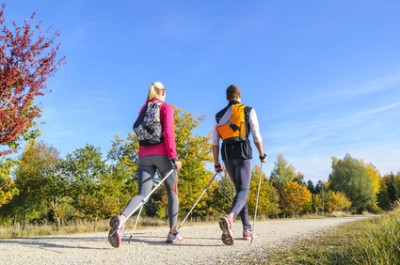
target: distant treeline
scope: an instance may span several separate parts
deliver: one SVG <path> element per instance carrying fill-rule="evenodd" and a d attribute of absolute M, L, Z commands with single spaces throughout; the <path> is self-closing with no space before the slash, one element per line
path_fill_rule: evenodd
<path fill-rule="evenodd" d="M 59 227 L 71 220 L 92 220 L 107 219 L 120 212 L 129 200 L 137 194 L 137 167 L 138 141 L 132 133 L 123 138 L 116 136 L 112 141 L 112 148 L 104 155 L 100 149 L 88 144 L 61 158 L 57 149 L 41 141 L 28 143 L 20 157 L 16 159 L 2 157 L 0 161 L 0 224 L 7 225 L 17 224 L 23 229 L 25 224 L 34 223 L 53 223 Z M 325 214 L 337 211 L 348 211 L 356 214 L 364 211 L 377 212 L 391 209 L 393 203 L 400 198 L 400 173 L 382 176 L 372 164 L 367 164 L 348 155 L 341 159 L 332 157 L 332 171 L 326 183 L 321 181 L 314 183 L 310 180 L 305 183 L 303 174 L 295 171 L 294 167 L 287 162 L 283 155 L 279 155 L 269 179 L 263 173 L 258 209 L 258 215 L 262 217 L 288 217 L 306 214 Z M 210 136 L 195 136 L 193 130 L 203 121 L 180 109 L 175 109 L 175 118 L 177 150 L 184 167 L 179 172 L 179 181 L 178 185 L 181 219 L 187 213 L 211 179 L 214 173 L 207 169 L 207 164 L 212 162 L 210 143 Z M 217 217 L 229 210 L 235 192 L 228 175 L 224 174 L 216 179 L 193 211 L 193 216 L 198 218 Z M 166 218 L 167 193 L 162 186 L 154 194 L 144 208 L 143 215 L 151 217 Z M 254 212 L 260 169 L 258 165 L 252 170 L 252 178 L 248 201 L 250 215 Z"/>

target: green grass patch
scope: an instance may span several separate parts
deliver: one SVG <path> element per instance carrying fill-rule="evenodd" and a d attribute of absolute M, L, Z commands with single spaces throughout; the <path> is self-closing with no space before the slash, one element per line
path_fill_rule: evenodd
<path fill-rule="evenodd" d="M 270 255 L 261 256 L 257 258 L 257 264 L 287 265 L 302 264 L 347 264 L 400 264 L 400 208 L 394 209 L 394 211 L 372 219 L 344 224 L 332 230 L 327 231 L 315 238 L 302 240 L 294 244 L 289 249 L 282 251 L 278 251 Z M 254 257 L 251 262 L 247 261 L 244 264 L 254 264 Z"/>

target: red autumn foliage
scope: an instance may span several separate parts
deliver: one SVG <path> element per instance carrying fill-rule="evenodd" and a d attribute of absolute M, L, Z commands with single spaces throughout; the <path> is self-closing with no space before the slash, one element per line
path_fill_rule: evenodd
<path fill-rule="evenodd" d="M 6 145 L 15 141 L 33 125 L 33 121 L 40 116 L 42 110 L 40 106 L 34 104 L 34 98 L 45 95 L 46 91 L 46 80 L 53 75 L 57 71 L 58 67 L 65 63 L 65 56 L 57 60 L 57 53 L 60 48 L 60 44 L 56 44 L 55 39 L 60 35 L 56 32 L 49 38 L 45 36 L 49 34 L 49 29 L 42 31 L 41 27 L 42 21 L 34 22 L 35 13 L 32 14 L 29 21 L 25 21 L 20 27 L 13 20 L 8 28 L 4 17 L 5 5 L 3 3 L 0 12 L 0 25 L 1 29 L 0 36 L 0 145 Z M 0 150 L 0 156 L 14 152 L 9 148 L 6 150 Z"/>

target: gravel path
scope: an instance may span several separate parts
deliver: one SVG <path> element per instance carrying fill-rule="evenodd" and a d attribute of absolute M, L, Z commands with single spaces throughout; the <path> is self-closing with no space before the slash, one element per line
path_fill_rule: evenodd
<path fill-rule="evenodd" d="M 302 238 L 310 236 L 343 223 L 364 219 L 370 217 L 346 217 L 342 218 L 311 219 L 301 220 L 274 220 L 257 222 L 255 228 L 257 235 L 252 244 L 248 241 L 241 240 L 241 224 L 239 220 L 234 223 L 233 231 L 235 236 L 235 244 L 231 246 L 225 246 L 220 239 L 221 233 L 218 224 L 212 224 L 192 226 L 188 224 L 179 230 L 185 239 L 179 244 L 173 245 L 164 243 L 165 241 L 167 228 L 152 228 L 144 230 L 138 230 L 132 242 L 128 244 L 129 234 L 124 235 L 122 246 L 118 249 L 111 248 L 107 240 L 107 233 L 85 234 L 78 235 L 43 237 L 6 240 L 0 240 L 0 263 L 8 265 L 17 264 L 59 265 L 64 264 L 149 264 L 153 265 L 162 264 L 235 264 L 235 257 L 251 256 L 283 248 L 289 243 Z"/>

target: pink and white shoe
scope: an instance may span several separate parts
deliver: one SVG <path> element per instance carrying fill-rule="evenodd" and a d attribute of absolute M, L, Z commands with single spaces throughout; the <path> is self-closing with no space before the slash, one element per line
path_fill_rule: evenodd
<path fill-rule="evenodd" d="M 122 236 L 125 226 L 123 225 L 119 228 L 120 223 L 124 222 L 123 221 L 123 217 L 121 216 L 115 216 L 111 218 L 110 222 L 110 226 L 111 228 L 108 235 L 108 240 L 112 247 L 113 246 L 115 248 L 119 248 L 122 238 Z"/>
<path fill-rule="evenodd" d="M 243 230 L 243 239 L 246 240 L 251 240 L 251 239 L 253 236 L 253 231 L 251 230 Z"/>
<path fill-rule="evenodd" d="M 166 243 L 174 244 L 178 243 L 183 240 L 183 237 L 177 232 L 175 233 L 169 232 L 167 236 Z"/>
<path fill-rule="evenodd" d="M 229 215 L 225 215 L 219 219 L 219 224 L 220 228 L 222 231 L 221 239 L 224 244 L 228 245 L 232 245 L 234 244 L 234 240 L 232 230 L 233 221 Z"/>

